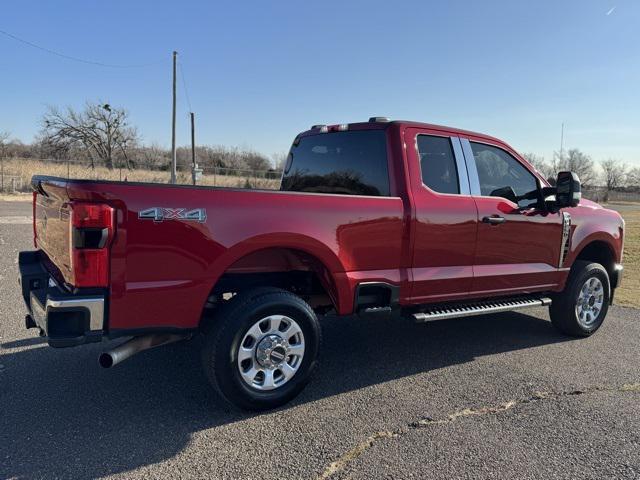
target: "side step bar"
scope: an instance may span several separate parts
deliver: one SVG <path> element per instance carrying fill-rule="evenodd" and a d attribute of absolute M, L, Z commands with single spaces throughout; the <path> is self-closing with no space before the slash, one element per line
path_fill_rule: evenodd
<path fill-rule="evenodd" d="M 416 322 L 427 322 L 444 319 L 470 316 L 509 311 L 533 307 L 547 306 L 551 304 L 551 299 L 547 297 L 520 297 L 511 299 L 495 300 L 490 300 L 466 304 L 449 304 L 432 307 L 425 311 L 412 314 Z"/>

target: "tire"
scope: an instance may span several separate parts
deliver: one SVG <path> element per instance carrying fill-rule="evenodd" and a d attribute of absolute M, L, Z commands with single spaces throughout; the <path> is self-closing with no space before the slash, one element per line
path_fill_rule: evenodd
<path fill-rule="evenodd" d="M 586 261 L 576 261 L 571 270 L 564 291 L 555 297 L 550 307 L 550 317 L 554 326 L 564 334 L 577 337 L 586 337 L 591 335 L 599 329 L 605 318 L 608 310 L 610 295 L 610 285 L 608 273 L 602 265 Z M 580 293 L 585 288 L 584 294 Z"/>
<path fill-rule="evenodd" d="M 215 315 L 209 328 L 205 331 L 202 358 L 205 374 L 216 392 L 223 400 L 241 409 L 257 411 L 275 408 L 287 403 L 299 394 L 309 381 L 316 367 L 321 338 L 321 332 L 318 320 L 313 310 L 304 300 L 285 290 L 261 287 L 242 292 L 223 305 Z"/>

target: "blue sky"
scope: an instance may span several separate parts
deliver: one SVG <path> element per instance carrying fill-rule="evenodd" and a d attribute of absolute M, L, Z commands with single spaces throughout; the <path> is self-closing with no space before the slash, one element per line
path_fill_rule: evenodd
<path fill-rule="evenodd" d="M 548 157 L 559 148 L 561 123 L 565 121 L 565 148 L 579 147 L 597 160 L 610 157 L 640 166 L 640 2 L 635 0 L 499 1 L 339 1 L 309 2 L 274 0 L 233 2 L 103 1 L 36 1 L 4 2 L 0 29 L 30 41 L 69 55 L 105 63 L 146 66 L 134 68 L 108 68 L 74 62 L 37 50 L 0 35 L 1 77 L 0 128 L 27 142 L 39 130 L 38 121 L 47 104 L 80 106 L 88 99 L 99 99 L 127 108 L 144 141 L 170 145 L 171 50 L 179 51 L 192 107 L 197 115 L 197 142 L 251 147 L 267 154 L 287 150 L 294 135 L 316 123 L 357 122 L 378 115 L 452 125 L 502 137 L 521 152 L 533 152 Z M 189 143 L 187 105 L 183 88 L 179 83 L 178 144 Z"/>

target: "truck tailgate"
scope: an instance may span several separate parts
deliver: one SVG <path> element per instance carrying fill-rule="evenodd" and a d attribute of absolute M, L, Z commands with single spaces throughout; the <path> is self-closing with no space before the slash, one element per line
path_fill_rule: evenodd
<path fill-rule="evenodd" d="M 36 246 L 43 250 L 60 271 L 65 281 L 69 281 L 71 277 L 70 236 L 70 212 L 69 199 L 67 195 L 66 182 L 55 179 L 41 179 L 34 179 L 35 198 L 34 213 L 34 232 Z"/>

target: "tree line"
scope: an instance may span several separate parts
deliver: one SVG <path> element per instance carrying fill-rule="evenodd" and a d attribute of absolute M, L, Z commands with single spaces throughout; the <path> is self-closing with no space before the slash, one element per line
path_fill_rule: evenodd
<path fill-rule="evenodd" d="M 31 144 L 25 144 L 17 140 L 11 140 L 8 133 L 0 131 L 0 158 L 12 157 L 59 160 L 72 160 L 94 168 L 97 164 L 110 168 L 165 170 L 170 169 L 171 151 L 156 144 L 147 145 L 143 144 L 137 128 L 131 124 L 127 110 L 102 102 L 88 102 L 79 110 L 69 107 L 63 109 L 53 106 L 48 107 L 41 118 L 41 130 Z M 568 170 L 576 172 L 585 187 L 605 187 L 607 191 L 625 188 L 640 190 L 640 167 L 631 168 L 622 162 L 612 159 L 603 160 L 598 164 L 588 155 L 576 148 L 554 153 L 550 161 L 533 153 L 524 154 L 525 158 L 541 173 L 547 178 L 554 179 L 559 171 Z M 287 154 L 283 152 L 273 153 L 270 158 L 254 150 L 218 145 L 198 145 L 196 149 L 196 162 L 206 170 L 215 168 L 224 169 L 229 173 L 242 170 L 255 171 L 279 171 L 283 167 Z M 191 166 L 191 147 L 178 147 L 177 152 L 177 164 L 179 170 L 189 170 Z"/>
<path fill-rule="evenodd" d="M 143 144 L 137 128 L 130 123 L 128 111 L 103 102 L 88 102 L 79 111 L 71 107 L 61 108 L 53 106 L 47 107 L 41 119 L 41 128 L 33 142 L 27 144 L 17 140 L 11 140 L 8 132 L 0 132 L 0 155 L 4 158 L 10 157 L 65 161 L 69 160 L 86 165 L 91 168 L 100 165 L 110 169 L 114 168 L 164 170 L 170 170 L 171 151 L 155 143 L 148 145 Z M 274 171 L 282 166 L 287 153 L 273 153 L 270 158 L 251 149 L 214 145 L 198 145 L 196 149 L 196 160 L 200 167 L 207 169 L 217 168 L 230 171 Z M 190 170 L 192 161 L 191 146 L 177 147 L 176 153 L 178 170 Z"/>
<path fill-rule="evenodd" d="M 588 155 L 577 148 L 573 148 L 563 152 L 554 152 L 551 161 L 547 161 L 541 156 L 531 153 L 522 154 L 526 160 L 530 163 L 547 179 L 555 179 L 559 171 L 572 171 L 578 174 L 582 184 L 588 188 L 604 187 L 608 191 L 628 188 L 627 189 L 636 190 L 640 189 L 640 167 L 630 167 L 623 162 L 611 158 L 603 160 L 597 163 Z"/>

